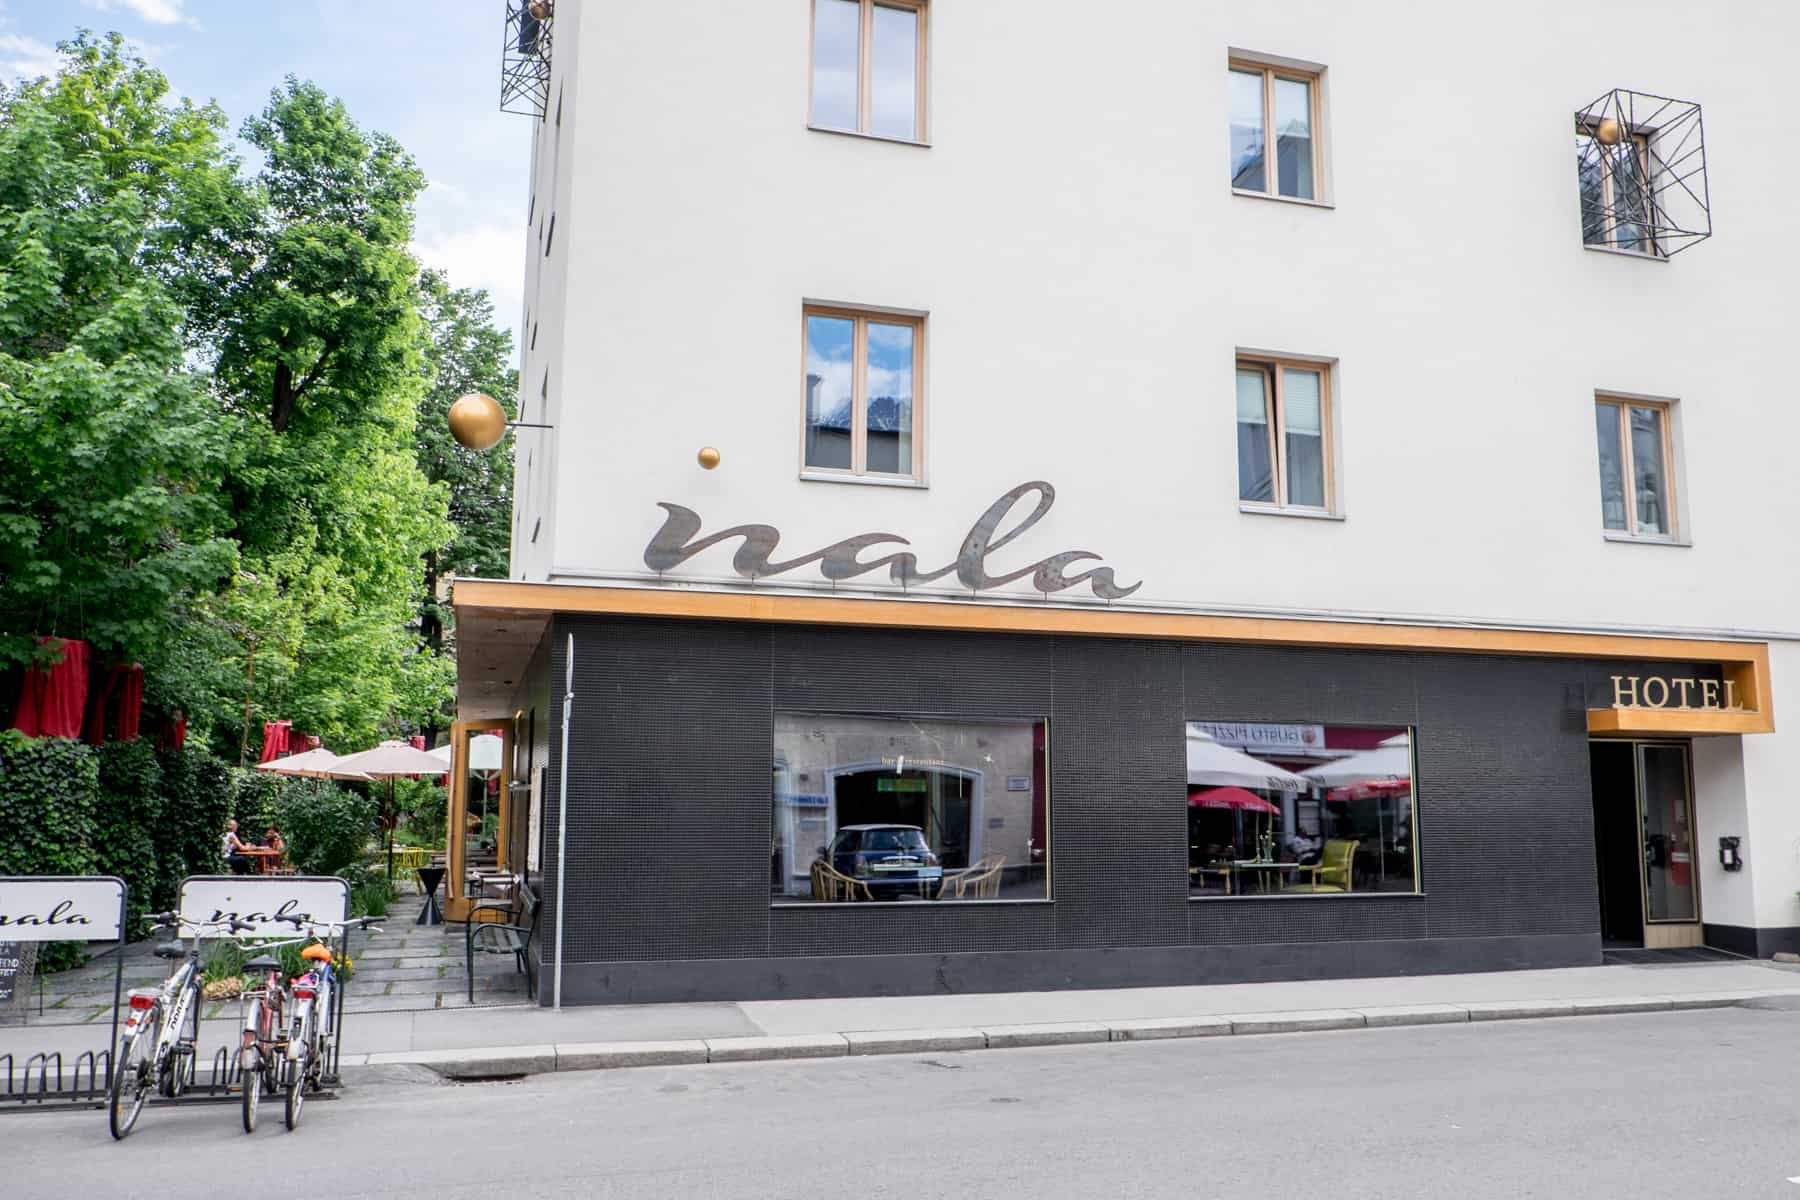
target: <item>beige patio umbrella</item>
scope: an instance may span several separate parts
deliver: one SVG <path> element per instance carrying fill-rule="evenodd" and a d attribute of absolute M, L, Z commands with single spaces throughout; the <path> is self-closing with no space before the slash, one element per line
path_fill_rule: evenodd
<path fill-rule="evenodd" d="M 393 822 L 394 779 L 403 776 L 427 776 L 435 778 L 444 774 L 444 765 L 438 758 L 401 740 L 389 739 L 374 748 L 339 758 L 334 765 L 336 770 L 357 772 L 368 779 L 384 779 L 388 781 L 387 797 L 383 812 L 383 824 L 387 834 L 388 876 L 393 877 Z"/>
<path fill-rule="evenodd" d="M 257 770 L 278 774 L 314 778 L 368 781 L 371 777 L 360 771 L 342 769 L 340 756 L 323 747 L 257 765 Z"/>

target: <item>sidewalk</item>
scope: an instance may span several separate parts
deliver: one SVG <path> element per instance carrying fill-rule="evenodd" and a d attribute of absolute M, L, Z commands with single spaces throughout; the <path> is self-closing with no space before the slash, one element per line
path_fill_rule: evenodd
<path fill-rule="evenodd" d="M 989 1048 L 1074 1042 L 1261 1033 L 1720 1007 L 1748 1000 L 1800 1009 L 1800 967 L 1745 960 L 1452 975 L 1136 989 L 570 1008 L 560 1012 L 523 1004 L 364 1011 L 354 1001 L 345 1026 L 344 1062 L 347 1067 L 420 1064 L 452 1076 L 505 1075 L 567 1069 Z M 67 1057 L 105 1044 L 105 1021 L 86 1024 L 0 1028 L 0 1055 L 59 1050 Z M 233 1022 L 227 1017 L 203 1025 L 204 1047 L 226 1044 Z"/>

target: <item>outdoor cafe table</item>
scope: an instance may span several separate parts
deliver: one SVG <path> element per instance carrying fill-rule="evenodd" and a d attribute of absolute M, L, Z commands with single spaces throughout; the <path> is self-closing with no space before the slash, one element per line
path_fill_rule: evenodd
<path fill-rule="evenodd" d="M 1233 871 L 1240 872 L 1252 871 L 1261 872 L 1272 872 L 1293 871 L 1301 868 L 1301 864 L 1293 862 L 1259 861 L 1254 860 L 1237 860 L 1229 864 Z M 1259 892 L 1268 892 L 1271 875 L 1261 874 L 1257 876 Z M 1281 876 L 1273 876 L 1279 891 L 1282 884 Z"/>
<path fill-rule="evenodd" d="M 247 846 L 239 848 L 238 854 L 255 860 L 256 874 L 270 874 L 279 863 L 282 852 L 273 848 Z"/>

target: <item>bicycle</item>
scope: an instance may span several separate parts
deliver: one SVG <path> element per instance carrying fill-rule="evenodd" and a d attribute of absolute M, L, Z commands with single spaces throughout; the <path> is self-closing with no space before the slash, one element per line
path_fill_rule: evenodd
<path fill-rule="evenodd" d="M 301 957 L 313 966 L 289 983 L 294 1009 L 288 1043 L 292 1071 L 288 1081 L 284 1118 L 289 1131 L 297 1127 L 307 1091 L 322 1090 L 325 1070 L 331 1058 L 335 1035 L 336 973 L 329 938 L 353 927 L 379 930 L 374 917 L 365 917 L 346 922 L 318 924 L 313 930 L 324 930 L 327 937 L 313 941 L 302 949 Z"/>
<path fill-rule="evenodd" d="M 109 1131 L 116 1141 L 130 1134 L 152 1089 L 168 1099 L 178 1098 L 192 1078 L 199 1029 L 201 964 L 199 945 L 203 930 L 221 929 L 230 934 L 254 927 L 235 918 L 206 922 L 183 921 L 175 912 L 152 915 L 153 929 L 175 929 L 177 937 L 154 948 L 155 957 L 180 962 L 159 988 L 132 988 L 128 994 L 128 1007 L 108 1090 Z M 191 946 L 181 942 L 183 925 L 190 929 Z"/>
<path fill-rule="evenodd" d="M 285 1089 L 294 1070 L 286 1020 L 289 986 L 282 963 L 269 952 L 280 947 L 310 940 L 306 936 L 259 945 L 259 954 L 244 964 L 244 970 L 263 977 L 261 985 L 247 988 L 240 994 L 240 1009 L 243 1019 L 239 1053 L 243 1129 L 247 1133 L 254 1133 L 262 1093 Z M 306 923 L 299 917 L 284 916 L 275 919 L 291 922 L 297 930 Z"/>

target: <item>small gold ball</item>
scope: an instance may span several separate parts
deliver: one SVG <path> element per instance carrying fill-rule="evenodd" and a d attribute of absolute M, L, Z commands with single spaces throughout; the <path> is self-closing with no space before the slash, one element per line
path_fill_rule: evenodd
<path fill-rule="evenodd" d="M 1621 124 L 1617 119 L 1610 117 L 1602 119 L 1598 124 L 1595 131 L 1595 136 L 1600 143 L 1607 146 L 1617 145 L 1622 140 L 1623 130 Z"/>
<path fill-rule="evenodd" d="M 527 7 L 531 15 L 539 21 L 550 19 L 553 9 L 552 0 L 530 0 Z"/>
<path fill-rule="evenodd" d="M 698 453 L 697 460 L 702 469 L 713 470 L 720 464 L 722 457 L 719 450 L 710 446 L 702 448 Z"/>
<path fill-rule="evenodd" d="M 463 447 L 477 451 L 487 451 L 497 445 L 505 435 L 507 424 L 506 414 L 497 400 L 480 392 L 460 396 L 451 406 L 448 413 L 448 424 L 453 437 Z"/>

